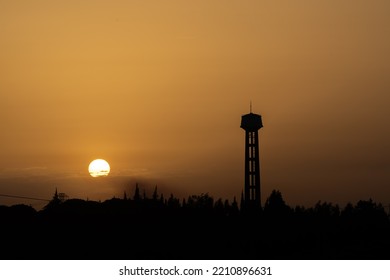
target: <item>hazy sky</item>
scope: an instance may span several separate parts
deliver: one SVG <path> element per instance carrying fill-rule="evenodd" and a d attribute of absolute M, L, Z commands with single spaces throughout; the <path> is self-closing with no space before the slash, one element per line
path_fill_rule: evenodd
<path fill-rule="evenodd" d="M 343 204 L 369 198 L 385 204 L 390 203 L 390 109 L 390 2 L 386 0 L 269 1 L 259 0 L 237 1 L 84 0 L 0 1 L 0 193 L 4 194 L 51 198 L 55 188 L 73 197 L 105 200 L 114 196 L 121 196 L 126 189 L 131 196 L 136 182 L 150 195 L 156 183 L 167 196 L 171 193 L 179 197 L 206 192 L 217 198 L 239 198 L 244 184 L 244 132 L 240 127 L 241 115 L 248 113 L 251 100 L 254 112 L 262 115 L 264 127 L 260 130 L 261 176 L 263 202 L 273 189 L 279 189 L 289 205 L 301 204 L 311 206 L 319 200 Z M 110 177 L 94 179 L 88 175 L 88 163 L 95 158 L 104 158 L 111 164 Z M 0 197 L 0 204 L 21 202 L 36 205 L 40 202 L 11 200 Z"/>

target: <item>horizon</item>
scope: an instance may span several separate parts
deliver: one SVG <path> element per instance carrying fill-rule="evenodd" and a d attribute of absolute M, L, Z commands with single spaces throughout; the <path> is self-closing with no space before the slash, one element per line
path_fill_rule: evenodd
<path fill-rule="evenodd" d="M 177 197 L 174 193 L 166 193 L 160 190 L 156 184 L 153 189 L 148 187 L 140 188 L 138 182 L 136 182 L 133 189 L 129 188 L 120 195 L 116 196 L 116 195 L 102 199 L 91 199 L 87 196 L 86 198 L 80 197 L 71 197 L 55 188 L 55 190 L 51 197 L 32 197 L 18 196 L 6 194 L 0 194 L 0 198 L 9 199 L 6 203 L 0 204 L 0 206 L 8 206 L 6 207 L 22 205 L 33 207 L 37 211 L 43 210 L 54 198 L 56 193 L 64 198 L 63 202 L 70 200 L 81 200 L 86 202 L 91 201 L 101 203 L 109 201 L 113 199 L 127 200 L 131 201 L 135 200 L 134 196 L 136 192 L 136 188 L 138 187 L 141 199 L 151 200 L 153 197 L 153 192 L 157 190 L 159 201 L 163 196 L 165 205 L 168 199 L 172 196 L 173 198 L 178 199 L 180 206 L 183 206 L 183 201 L 187 201 L 191 197 L 200 197 L 205 195 L 212 199 L 214 205 L 219 200 L 224 203 L 227 201 L 231 206 L 235 200 L 239 208 L 241 207 L 242 199 L 242 193 L 239 197 L 235 196 L 231 199 L 223 197 L 215 197 L 208 192 L 202 193 L 197 193 L 189 194 L 186 196 Z M 371 198 L 362 198 L 355 201 L 348 201 L 344 204 L 336 203 L 332 201 L 325 201 L 320 199 L 311 205 L 298 204 L 292 205 L 287 202 L 282 192 L 278 189 L 274 189 L 262 199 L 261 208 L 264 209 L 266 203 L 272 193 L 276 191 L 280 193 L 284 202 L 285 202 L 286 206 L 293 210 L 297 207 L 305 209 L 312 209 L 319 205 L 329 204 L 329 206 L 338 207 L 342 210 L 347 208 L 349 204 L 354 207 L 361 202 L 371 202 L 383 207 L 384 211 L 390 215 L 390 203 L 382 203 Z M 11 202 L 19 199 L 20 203 L 13 203 Z M 35 203 L 27 203 L 29 202 L 33 201 Z"/>

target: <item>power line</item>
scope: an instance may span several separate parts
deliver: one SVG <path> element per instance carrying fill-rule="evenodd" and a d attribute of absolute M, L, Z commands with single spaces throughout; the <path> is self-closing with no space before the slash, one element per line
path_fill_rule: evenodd
<path fill-rule="evenodd" d="M 35 198 L 31 197 L 19 196 L 12 195 L 0 194 L 1 197 L 17 198 L 26 199 L 34 200 L 43 201 L 51 201 L 47 199 Z"/>

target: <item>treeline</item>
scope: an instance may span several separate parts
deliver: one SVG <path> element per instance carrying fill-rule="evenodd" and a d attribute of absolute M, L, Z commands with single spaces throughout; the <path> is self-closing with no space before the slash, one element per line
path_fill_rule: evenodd
<path fill-rule="evenodd" d="M 56 192 L 51 200 L 40 212 L 27 205 L 0 206 L 1 240 L 6 240 L 0 254 L 1 259 L 198 259 L 390 259 L 390 225 L 389 218 L 383 206 L 371 200 L 361 200 L 354 205 L 348 204 L 342 208 L 329 202 L 318 202 L 315 206 L 307 208 L 301 206 L 291 207 L 286 204 L 280 191 L 273 190 L 260 211 L 247 210 L 243 201 L 215 199 L 208 194 L 192 195 L 185 199 L 179 199 L 171 195 L 166 198 L 155 189 L 151 197 L 141 194 L 138 185 L 130 198 L 125 192 L 122 198 L 114 198 L 101 202 L 76 199 L 63 200 Z"/>

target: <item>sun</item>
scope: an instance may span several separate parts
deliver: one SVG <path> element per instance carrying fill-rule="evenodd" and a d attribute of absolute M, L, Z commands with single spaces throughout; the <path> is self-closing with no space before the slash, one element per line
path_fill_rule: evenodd
<path fill-rule="evenodd" d="M 89 172 L 92 177 L 103 177 L 108 176 L 108 175 L 110 172 L 110 166 L 107 161 L 106 161 L 103 159 L 95 159 L 90 163 L 88 168 Z"/>

